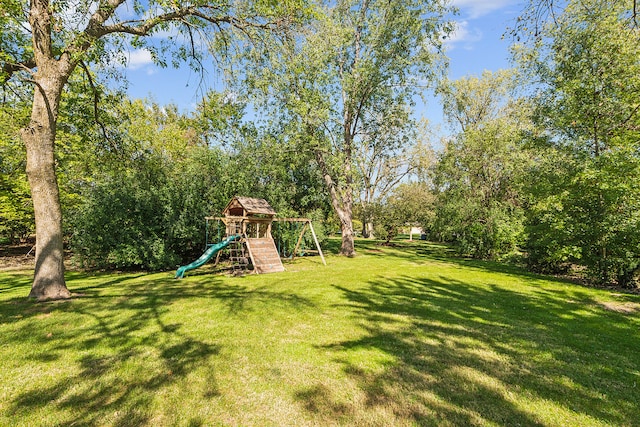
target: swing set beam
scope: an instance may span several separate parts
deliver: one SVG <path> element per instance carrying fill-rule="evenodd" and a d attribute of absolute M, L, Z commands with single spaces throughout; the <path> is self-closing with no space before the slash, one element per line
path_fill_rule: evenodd
<path fill-rule="evenodd" d="M 311 230 L 312 236 L 318 252 L 325 267 L 327 264 L 320 246 L 315 232 L 311 220 L 307 218 L 273 218 L 274 221 L 281 222 L 293 222 L 304 223 L 303 227 L 292 255 L 293 259 L 301 244 L 303 238 L 306 231 L 307 227 Z"/>

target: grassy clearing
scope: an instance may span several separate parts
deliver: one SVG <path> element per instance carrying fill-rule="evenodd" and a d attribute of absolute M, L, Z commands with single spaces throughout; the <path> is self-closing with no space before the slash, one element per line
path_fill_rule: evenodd
<path fill-rule="evenodd" d="M 448 257 L 443 248 L 423 242 L 408 243 L 398 248 L 382 248 L 359 241 L 359 256 L 351 260 L 329 255 L 327 268 L 316 259 L 304 259 L 288 264 L 286 273 L 238 278 L 199 274 L 177 282 L 170 274 L 69 274 L 68 286 L 80 296 L 71 301 L 37 304 L 27 300 L 29 272 L 0 271 L 0 425 L 25 426 L 84 425 L 239 425 L 246 426 L 325 425 L 519 425 L 632 426 L 640 419 L 640 297 L 586 288 L 496 264 L 466 261 Z"/>

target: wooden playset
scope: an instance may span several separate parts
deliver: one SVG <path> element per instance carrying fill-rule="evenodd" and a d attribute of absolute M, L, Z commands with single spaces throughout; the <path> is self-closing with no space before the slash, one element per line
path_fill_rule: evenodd
<path fill-rule="evenodd" d="M 221 255 L 221 249 L 228 247 L 229 256 L 234 274 L 243 274 L 249 272 L 249 266 L 253 266 L 252 272 L 259 274 L 285 271 L 272 234 L 272 226 L 274 222 L 285 222 L 303 224 L 291 257 L 295 257 L 299 250 L 306 231 L 310 229 L 316 249 L 305 251 L 318 253 L 326 266 L 325 260 L 310 219 L 304 218 L 276 218 L 276 213 L 266 200 L 262 199 L 245 197 L 234 197 L 227 205 L 222 213 L 223 217 L 206 217 L 207 225 L 207 250 L 199 259 L 188 265 L 179 268 L 176 274 L 176 278 L 181 278 L 186 271 L 200 267 L 216 254 L 216 265 Z M 219 236 L 220 242 L 212 245 L 208 244 L 209 221 L 219 221 L 224 224 L 225 234 L 224 240 Z"/>

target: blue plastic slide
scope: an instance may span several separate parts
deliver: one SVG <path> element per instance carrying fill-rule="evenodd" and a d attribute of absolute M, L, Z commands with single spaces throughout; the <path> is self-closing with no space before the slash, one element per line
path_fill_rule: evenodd
<path fill-rule="evenodd" d="M 211 246 L 195 261 L 187 265 L 179 267 L 176 273 L 175 278 L 179 279 L 184 277 L 184 272 L 200 267 L 213 257 L 218 252 L 240 237 L 239 235 L 228 236 L 225 240 Z"/>

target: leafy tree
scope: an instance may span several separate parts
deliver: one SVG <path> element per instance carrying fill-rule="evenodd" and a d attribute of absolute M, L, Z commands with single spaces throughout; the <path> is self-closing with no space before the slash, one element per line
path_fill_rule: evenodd
<path fill-rule="evenodd" d="M 203 140 L 204 144 L 210 146 L 231 147 L 249 131 L 243 121 L 245 114 L 246 103 L 241 100 L 231 92 L 223 92 L 209 91 L 198 104 L 192 116 L 190 125 L 193 129 L 197 130 L 198 138 Z"/>
<path fill-rule="evenodd" d="M 480 77 L 471 76 L 454 81 L 445 81 L 440 84 L 437 91 L 441 96 L 444 113 L 451 127 L 461 133 L 481 128 L 489 121 L 504 115 L 506 106 L 511 100 L 510 96 L 513 92 L 517 83 L 516 79 L 515 70 L 501 70 L 496 72 L 484 71 Z"/>
<path fill-rule="evenodd" d="M 537 158 L 527 175 L 524 188 L 529 201 L 526 212 L 527 219 L 525 224 L 526 240 L 523 246 L 526 253 L 526 261 L 529 268 L 539 272 L 556 274 L 568 272 L 573 262 L 579 259 L 579 248 L 570 244 L 571 234 L 575 233 L 575 224 L 565 208 L 570 191 L 566 184 L 571 181 L 577 163 L 567 161 L 566 156 L 557 150 L 547 149 L 543 146 L 536 145 Z"/>
<path fill-rule="evenodd" d="M 189 120 L 188 128 L 193 128 L 206 145 L 224 150 L 229 157 L 229 165 L 225 168 L 229 187 L 227 193 L 231 195 L 247 195 L 266 198 L 278 212 L 291 211 L 291 216 L 318 209 L 326 211 L 327 199 L 318 169 L 308 152 L 299 150 L 291 140 L 286 137 L 286 129 L 279 128 L 279 122 L 267 123 L 262 125 L 248 120 L 245 115 L 246 100 L 230 92 L 224 93 L 211 92 L 199 104 Z"/>
<path fill-rule="evenodd" d="M 361 183 L 361 190 L 359 194 L 359 211 L 363 225 L 362 232 L 364 237 L 374 237 L 374 225 L 376 221 L 375 208 L 385 201 L 401 182 L 422 168 L 428 167 L 433 158 L 433 151 L 424 140 L 426 135 L 426 128 L 420 132 L 410 118 L 404 115 L 396 121 L 390 120 L 367 136 L 366 142 L 359 147 L 355 160 Z"/>
<path fill-rule="evenodd" d="M 435 218 L 435 212 L 434 208 L 435 196 L 431 188 L 425 182 L 412 182 L 399 184 L 385 200 L 384 204 L 378 205 L 377 220 L 377 234 L 381 237 L 388 243 L 397 236 L 401 228 L 408 226 L 419 226 L 427 231 L 432 225 Z"/>
<path fill-rule="evenodd" d="M 33 209 L 27 181 L 24 171 L 24 151 L 19 141 L 19 130 L 27 116 L 27 106 L 13 98 L 11 104 L 7 103 L 0 104 L 0 239 L 6 239 L 12 243 L 21 238 L 27 237 L 33 230 Z"/>
<path fill-rule="evenodd" d="M 597 282 L 605 283 L 613 281 L 623 285 L 630 284 L 640 264 L 639 230 L 637 221 L 638 203 L 638 149 L 640 141 L 640 34 L 632 4 L 625 1 L 589 0 L 566 2 L 561 9 L 543 9 L 552 12 L 552 19 L 536 22 L 539 33 L 515 50 L 518 59 L 530 73 L 536 85 L 538 103 L 537 120 L 547 131 L 546 145 L 551 155 L 564 160 L 547 181 L 554 184 L 534 187 L 536 200 L 535 215 L 531 220 L 536 229 L 531 238 L 550 240 L 549 236 L 561 229 L 553 250 L 547 250 L 535 240 L 529 243 L 535 263 L 550 265 L 557 261 L 557 254 L 574 254 L 573 260 L 585 266 Z M 540 5 L 532 3 L 533 10 L 540 10 Z"/>
<path fill-rule="evenodd" d="M 327 203 L 328 198 L 317 166 L 307 152 L 298 150 L 293 142 L 282 137 L 280 132 L 265 128 L 249 131 L 234 144 L 231 153 L 231 164 L 229 171 L 230 178 L 241 182 L 245 189 L 243 194 L 249 194 L 255 197 L 262 197 L 269 201 L 278 213 L 282 215 L 287 212 L 286 216 L 294 216 L 317 210 L 326 211 L 329 207 Z"/>
<path fill-rule="evenodd" d="M 387 146 L 383 152 L 390 153 L 403 142 L 402 138 L 391 138 L 390 129 L 405 129 L 413 97 L 420 90 L 419 83 L 434 81 L 441 69 L 440 38 L 450 30 L 450 24 L 443 19 L 448 9 L 443 0 L 394 2 L 367 0 L 341 0 L 336 2 L 325 2 L 316 19 L 306 30 L 303 37 L 292 39 L 285 51 L 273 51 L 269 57 L 252 55 L 252 72 L 247 75 L 250 87 L 269 93 L 266 98 L 289 131 L 289 137 L 313 153 L 340 225 L 342 236 L 341 254 L 351 256 L 355 254 L 353 224 L 354 193 L 357 189 L 358 178 L 356 160 L 359 153 L 371 152 L 364 147 Z"/>
<path fill-rule="evenodd" d="M 56 176 L 54 151 L 61 96 L 69 79 L 78 68 L 94 63 L 107 63 L 115 58 L 122 58 L 127 42 L 136 48 L 147 47 L 161 64 L 165 63 L 162 53 L 167 48 L 175 53 L 174 60 L 190 60 L 195 67 L 199 63 L 200 51 L 171 37 L 161 46 L 153 45 L 146 36 L 163 31 L 184 34 L 188 40 L 195 40 L 197 35 L 215 34 L 214 45 L 227 47 L 236 30 L 244 35 L 278 29 L 292 21 L 288 18 L 299 16 L 299 3 L 293 0 L 278 3 L 248 0 L 240 2 L 218 1 L 168 2 L 151 0 L 146 2 L 135 1 L 131 6 L 123 0 L 80 1 L 76 2 L 35 0 L 28 3 L 12 0 L 2 0 L 0 23 L 0 52 L 1 84 L 17 78 L 34 84 L 32 108 L 30 122 L 21 130 L 21 137 L 26 147 L 26 168 L 34 207 L 37 243 L 35 274 L 30 296 L 40 299 L 68 298 L 70 294 L 64 280 L 62 232 L 62 216 L 58 183 Z"/>
<path fill-rule="evenodd" d="M 519 186 L 529 157 L 521 142 L 528 123 L 526 105 L 511 98 L 510 94 L 514 86 L 513 71 L 502 71 L 497 73 L 485 72 L 481 78 L 474 77 L 464 78 L 448 84 L 440 89 L 446 114 L 453 125 L 459 128 L 459 133 L 447 142 L 434 171 L 434 181 L 438 193 L 436 204 L 437 215 L 433 232 L 442 239 L 454 242 L 460 253 L 479 258 L 493 258 L 514 251 L 523 236 L 524 212 L 522 208 L 523 200 Z"/>

